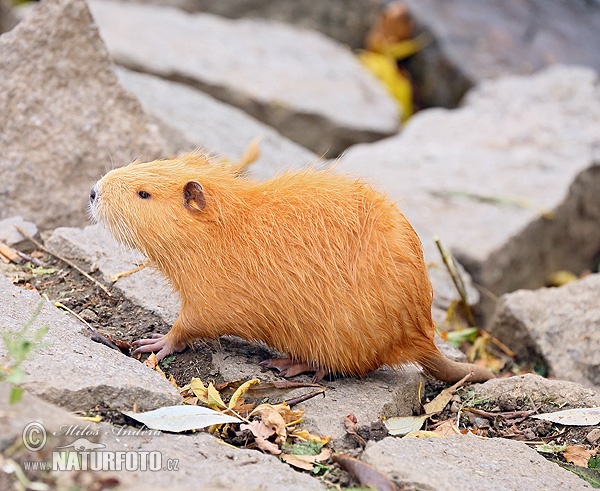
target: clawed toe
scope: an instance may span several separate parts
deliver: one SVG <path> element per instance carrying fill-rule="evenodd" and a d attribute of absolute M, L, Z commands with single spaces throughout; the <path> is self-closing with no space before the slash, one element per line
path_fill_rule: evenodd
<path fill-rule="evenodd" d="M 328 373 L 326 369 L 317 369 L 311 364 L 297 362 L 289 358 L 274 358 L 272 359 L 265 360 L 259 363 L 260 366 L 264 367 L 277 369 L 282 377 L 289 378 L 307 372 L 315 372 L 312 380 L 314 384 L 318 382 Z"/>

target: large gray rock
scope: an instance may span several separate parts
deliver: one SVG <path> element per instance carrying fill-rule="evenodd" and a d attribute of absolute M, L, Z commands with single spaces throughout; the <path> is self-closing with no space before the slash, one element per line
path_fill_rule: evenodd
<path fill-rule="evenodd" d="M 50 304 L 35 293 L 15 286 L 6 278 L 0 274 L 0 329 L 2 333 L 21 330 L 31 321 L 30 333 L 44 326 L 50 328 L 43 339 L 44 346 L 27 357 L 22 367 L 27 374 L 22 386 L 28 391 L 45 400 L 71 410 L 87 410 L 98 406 L 110 409 L 132 409 L 135 403 L 140 410 L 148 410 L 167 405 L 177 404 L 182 400 L 174 387 L 157 373 L 149 369 L 137 361 L 105 346 L 94 342 L 84 335 L 85 325 Z M 0 347 L 0 356 L 7 356 L 7 348 L 3 343 Z M 36 316 L 37 308 L 41 309 Z"/>
<path fill-rule="evenodd" d="M 532 407 L 544 404 L 552 403 L 558 407 L 562 407 L 566 405 L 580 407 L 600 407 L 600 393 L 576 383 L 562 380 L 552 380 L 533 374 L 524 374 L 526 375 L 494 379 L 482 384 L 473 384 L 471 388 L 475 394 L 475 400 L 490 400 L 514 407 L 522 407 L 522 401 L 528 401 Z"/>
<path fill-rule="evenodd" d="M 84 0 L 58 0 L 43 2 L 13 30 L 0 36 L 0 200 L 0 219 L 17 214 L 35 222 L 43 229 L 61 225 L 86 223 L 86 204 L 90 186 L 110 165 L 122 165 L 134 159 L 159 157 L 166 152 L 166 146 L 155 125 L 151 125 L 137 101 L 121 88 L 113 71 L 113 65 L 94 25 Z"/>
<path fill-rule="evenodd" d="M 368 446 L 363 455 L 362 459 L 390 477 L 402 488 L 432 491 L 443 491 L 451 489 L 459 489 L 463 491 L 529 491 L 533 489 L 568 489 L 572 491 L 590 490 L 592 487 L 572 473 L 547 460 L 524 443 L 498 438 L 482 440 L 472 435 L 456 435 L 446 438 L 388 438 Z"/>
<path fill-rule="evenodd" d="M 136 429 L 126 428 L 124 434 L 119 435 L 119 430 L 102 425 L 102 441 L 108 451 L 160 452 L 163 469 L 156 472 L 137 470 L 130 472 L 120 472 L 119 477 L 123 489 L 130 491 L 146 491 L 150 489 L 175 489 L 179 491 L 194 491 L 200 489 L 204 491 L 316 491 L 325 489 L 323 482 L 307 473 L 298 472 L 274 456 L 264 454 L 257 450 L 240 449 L 224 444 L 212 436 L 202 432 L 184 435 L 164 434 L 154 436 L 135 433 Z M 168 467 L 176 463 L 177 468 L 169 472 Z M 133 434 L 127 434 L 127 430 L 133 430 Z"/>
<path fill-rule="evenodd" d="M 92 0 L 91 7 L 104 39 L 116 62 L 129 68 L 188 83 L 224 101 L 241 108 L 258 119 L 276 128 L 279 132 L 319 154 L 336 155 L 353 143 L 374 140 L 396 132 L 398 124 L 398 111 L 395 103 L 376 79 L 364 70 L 348 49 L 315 32 L 300 30 L 278 22 L 253 19 L 229 20 L 209 14 L 189 14 L 170 8 L 100 0 Z"/>
<path fill-rule="evenodd" d="M 217 2 L 210 0 L 169 0 L 169 4 L 190 11 L 203 11 L 231 18 L 254 17 L 273 19 L 296 26 L 320 31 L 328 36 L 354 48 L 362 47 L 366 36 L 383 4 L 382 0 L 261 0 L 229 0 L 225 2 Z M 165 5 L 165 0 L 151 0 L 150 2 Z"/>
<path fill-rule="evenodd" d="M 527 291 L 523 290 L 504 295 L 500 301 L 490 329 L 492 333 L 514 349 L 519 357 L 530 360 L 544 359 L 550 376 L 579 383 L 600 392 L 600 310 L 600 274 L 593 274 L 588 277 L 561 287 Z"/>
<path fill-rule="evenodd" d="M 304 166 L 317 161 L 317 155 L 282 136 L 272 128 L 256 120 L 239 109 L 221 102 L 206 94 L 185 85 L 120 68 L 117 72 L 121 84 L 138 98 L 146 112 L 171 129 L 163 132 L 166 136 L 175 133 L 185 141 L 176 146 L 178 151 L 189 151 L 200 147 L 235 161 L 242 155 L 247 144 L 256 137 L 261 137 L 259 158 L 250 167 L 249 174 L 254 177 L 264 179 L 272 176 L 284 169 Z M 174 137 L 171 143 L 176 144 Z"/>
<path fill-rule="evenodd" d="M 586 65 L 600 71 L 600 58 L 597 54 L 597 47 L 600 43 L 600 5 L 597 1 L 575 0 L 529 0 L 525 2 L 507 2 L 502 0 L 405 0 L 418 26 L 430 32 L 435 41 L 411 59 L 411 72 L 419 88 L 419 94 L 428 105 L 454 107 L 468 88 L 485 80 L 511 74 L 530 74 L 550 64 L 563 63 Z"/>
<path fill-rule="evenodd" d="M 549 273 L 562 269 L 579 272 L 589 267 L 600 243 L 600 205 L 597 197 L 600 191 L 600 89 L 597 76 L 592 69 L 556 66 L 529 77 L 508 77 L 484 84 L 469 94 L 464 107 L 454 110 L 432 109 L 421 112 L 411 119 L 402 133 L 377 143 L 351 147 L 337 165 L 338 169 L 364 176 L 395 199 L 426 243 L 439 234 L 444 245 L 452 250 L 478 283 L 497 294 L 524 288 L 540 288 Z"/>

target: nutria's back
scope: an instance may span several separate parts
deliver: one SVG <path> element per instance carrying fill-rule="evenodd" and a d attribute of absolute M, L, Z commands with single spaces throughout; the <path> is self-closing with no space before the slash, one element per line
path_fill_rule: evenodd
<path fill-rule="evenodd" d="M 98 217 L 116 236 L 142 250 L 165 273 L 182 298 L 180 341 L 230 334 L 266 343 L 293 358 L 333 372 L 362 375 L 381 366 L 415 362 L 425 363 L 440 356 L 433 343 L 434 327 L 431 317 L 432 290 L 424 262 L 419 237 L 390 199 L 360 181 L 328 171 L 307 170 L 287 173 L 263 183 L 241 178 L 222 167 L 211 166 L 199 155 L 175 160 L 132 165 L 110 172 L 99 182 Z"/>

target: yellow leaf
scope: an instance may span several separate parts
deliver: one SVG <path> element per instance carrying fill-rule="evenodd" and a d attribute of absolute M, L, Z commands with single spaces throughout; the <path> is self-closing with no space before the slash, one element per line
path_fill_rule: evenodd
<path fill-rule="evenodd" d="M 80 417 L 80 419 L 96 423 L 102 421 L 102 417 L 99 415 L 97 415 L 92 417 L 84 416 Z"/>
<path fill-rule="evenodd" d="M 220 394 L 211 382 L 210 382 L 207 389 L 208 399 L 207 403 L 209 407 L 214 409 L 218 408 L 219 409 L 223 409 L 227 408 L 220 395 Z"/>
<path fill-rule="evenodd" d="M 413 113 L 413 99 L 412 86 L 409 79 L 402 75 L 397 66 L 395 59 L 387 55 L 366 51 L 362 51 L 357 55 L 359 60 L 386 88 L 390 94 L 396 101 L 399 107 L 403 122 Z"/>
<path fill-rule="evenodd" d="M 254 384 L 260 383 L 260 379 L 251 379 L 243 384 L 235 391 L 230 400 L 228 406 L 231 409 L 235 408 L 236 405 L 241 396 L 245 394 L 251 386 L 256 385 Z"/>
<path fill-rule="evenodd" d="M 208 404 L 208 389 L 204 385 L 200 378 L 192 378 L 190 382 L 190 388 L 196 397 L 203 403 Z"/>
<path fill-rule="evenodd" d="M 301 439 L 305 441 L 315 441 L 320 443 L 325 446 L 331 439 L 332 435 L 325 437 L 314 435 L 310 433 L 306 430 L 295 429 L 290 435 L 291 436 Z"/>

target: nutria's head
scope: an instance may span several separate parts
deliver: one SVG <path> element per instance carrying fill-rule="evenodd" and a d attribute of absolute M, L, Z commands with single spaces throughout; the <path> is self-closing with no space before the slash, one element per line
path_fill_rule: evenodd
<path fill-rule="evenodd" d="M 221 167 L 212 165 L 205 156 L 194 154 L 175 159 L 145 163 L 134 163 L 111 171 L 96 183 L 90 193 L 90 214 L 114 235 L 120 242 L 140 250 L 150 258 L 155 260 L 177 244 L 182 245 L 186 237 L 193 235 L 200 240 L 201 228 L 217 222 L 220 209 L 219 200 L 215 198 L 215 187 L 220 187 L 225 181 L 236 179 L 231 173 Z"/>

